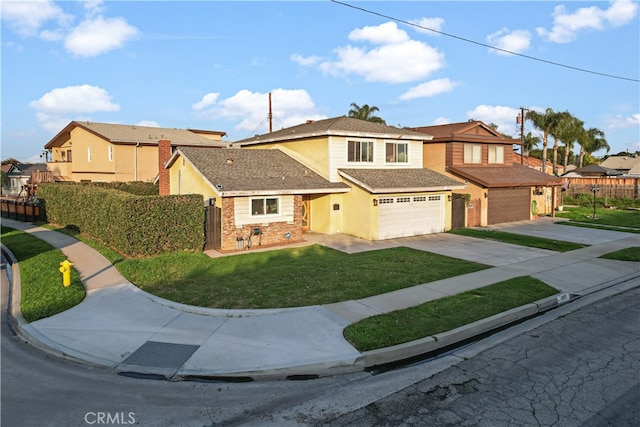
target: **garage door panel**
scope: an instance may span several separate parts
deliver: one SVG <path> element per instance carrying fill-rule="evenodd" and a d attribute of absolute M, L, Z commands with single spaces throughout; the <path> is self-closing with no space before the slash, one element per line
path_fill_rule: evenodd
<path fill-rule="evenodd" d="M 487 221 L 489 225 L 501 223 L 526 220 L 530 219 L 530 188 L 498 188 L 488 190 L 488 216 Z"/>
<path fill-rule="evenodd" d="M 385 239 L 418 235 L 444 231 L 444 201 L 443 196 L 439 195 L 435 196 L 428 196 L 400 196 L 396 197 L 380 198 L 378 202 L 378 233 L 379 239 Z"/>

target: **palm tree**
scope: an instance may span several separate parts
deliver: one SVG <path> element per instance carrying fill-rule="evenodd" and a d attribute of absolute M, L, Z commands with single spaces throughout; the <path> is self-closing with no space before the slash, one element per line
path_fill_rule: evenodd
<path fill-rule="evenodd" d="M 568 163 L 569 154 L 584 128 L 584 122 L 575 117 L 568 112 L 560 113 L 559 120 L 556 125 L 554 132 L 556 140 L 562 142 L 564 146 L 564 163 L 563 161 L 565 171 Z M 554 174 L 557 174 L 557 147 L 554 146 Z"/>
<path fill-rule="evenodd" d="M 543 144 L 542 155 L 542 171 L 546 173 L 548 139 L 555 128 L 558 113 L 554 112 L 552 108 L 547 108 L 543 114 L 536 111 L 531 110 L 526 113 L 526 119 L 531 120 L 535 127 L 542 131 L 542 140 Z"/>
<path fill-rule="evenodd" d="M 610 147 L 607 141 L 606 141 L 604 132 L 596 128 L 590 128 L 587 130 L 583 129 L 578 138 L 578 143 L 581 145 L 579 157 L 579 167 L 582 167 L 585 154 L 591 154 L 602 149 L 606 149 L 609 153 Z"/>
<path fill-rule="evenodd" d="M 529 132 L 525 135 L 524 140 L 523 155 L 526 157 L 530 156 L 529 155 L 531 150 L 535 148 L 540 142 L 541 141 L 540 137 L 532 135 L 532 134 L 533 133 Z"/>
<path fill-rule="evenodd" d="M 351 108 L 348 113 L 348 117 L 359 119 L 376 123 L 386 124 L 386 122 L 381 118 L 374 114 L 379 111 L 378 107 L 365 104 L 361 107 L 355 103 L 351 103 Z"/>
<path fill-rule="evenodd" d="M 574 125 L 575 117 L 571 115 L 567 110 L 563 112 L 558 112 L 554 113 L 553 122 L 550 134 L 554 137 L 554 142 L 552 150 L 553 155 L 552 158 L 552 170 L 554 175 L 557 175 L 558 155 L 559 143 L 564 141 L 566 139 L 570 140 L 572 138 L 571 131 Z"/>

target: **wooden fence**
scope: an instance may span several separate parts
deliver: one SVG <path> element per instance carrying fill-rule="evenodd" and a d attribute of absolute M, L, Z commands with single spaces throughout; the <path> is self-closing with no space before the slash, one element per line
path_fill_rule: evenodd
<path fill-rule="evenodd" d="M 565 195 L 574 197 L 580 194 L 592 194 L 592 186 L 599 186 L 598 197 L 639 199 L 639 183 L 640 177 L 620 177 L 616 178 L 606 177 L 582 177 L 580 178 L 564 178 Z"/>
<path fill-rule="evenodd" d="M 21 200 L 9 199 L 2 198 L 4 199 L 0 199 L 0 206 L 1 216 L 7 218 L 33 222 L 40 218 L 40 206 L 37 204 L 29 203 Z"/>

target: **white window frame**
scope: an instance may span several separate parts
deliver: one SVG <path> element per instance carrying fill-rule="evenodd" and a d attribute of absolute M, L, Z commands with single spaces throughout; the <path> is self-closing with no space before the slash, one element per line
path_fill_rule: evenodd
<path fill-rule="evenodd" d="M 87 147 L 87 160 L 88 162 L 92 162 L 92 152 L 91 147 Z"/>
<path fill-rule="evenodd" d="M 114 146 L 110 145 L 108 147 L 108 161 L 111 162 L 113 161 L 113 147 Z"/>
<path fill-rule="evenodd" d="M 374 141 L 364 140 L 347 140 L 347 161 L 350 163 L 374 163 L 374 153 L 375 147 Z M 350 148 L 351 144 L 358 144 L 358 148 L 354 154 L 354 158 L 352 161 L 350 158 L 351 151 Z M 363 153 L 370 154 L 369 159 L 365 158 L 363 161 Z M 366 150 L 362 148 L 365 143 L 367 147 Z"/>
<path fill-rule="evenodd" d="M 504 145 L 490 145 L 488 148 L 488 164 L 504 164 Z"/>
<path fill-rule="evenodd" d="M 409 163 L 409 144 L 405 142 L 404 143 L 394 142 L 385 142 L 385 163 Z M 398 146 L 404 146 L 404 153 L 399 153 Z M 392 147 L 392 152 L 390 157 L 389 153 L 389 148 Z M 401 159 L 402 155 L 404 155 L 404 159 Z"/>
<path fill-rule="evenodd" d="M 265 196 L 263 197 L 253 197 L 249 199 L 249 211 L 251 217 L 264 217 L 281 216 L 281 198 L 278 196 Z M 276 212 L 267 212 L 267 200 L 276 200 Z M 259 201 L 262 200 L 262 207 L 263 213 L 254 213 L 253 207 L 254 205 L 254 201 Z"/>
<path fill-rule="evenodd" d="M 466 143 L 464 146 L 464 158 L 463 160 L 465 164 L 481 164 L 482 160 L 482 145 L 478 144 Z"/>

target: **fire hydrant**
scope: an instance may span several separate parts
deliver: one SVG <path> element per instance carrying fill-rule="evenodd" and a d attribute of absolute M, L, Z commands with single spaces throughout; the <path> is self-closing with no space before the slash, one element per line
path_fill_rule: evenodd
<path fill-rule="evenodd" d="M 65 260 L 61 262 L 60 261 L 60 266 L 59 270 L 62 274 L 63 282 L 63 286 L 68 288 L 71 284 L 71 268 L 74 264 L 68 261 L 69 260 Z"/>

